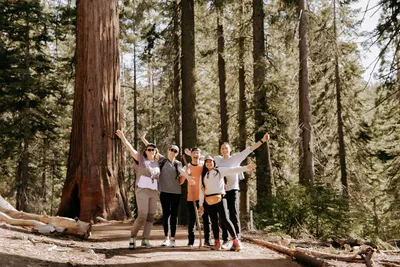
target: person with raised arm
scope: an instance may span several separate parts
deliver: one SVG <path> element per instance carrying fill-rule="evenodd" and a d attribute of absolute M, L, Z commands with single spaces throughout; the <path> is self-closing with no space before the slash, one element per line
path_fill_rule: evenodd
<path fill-rule="evenodd" d="M 162 208 L 163 220 L 163 228 L 165 238 L 161 246 L 165 246 L 176 247 L 175 238 L 177 223 L 178 210 L 181 198 L 181 187 L 179 179 L 180 175 L 179 170 L 183 167 L 181 162 L 176 159 L 179 151 L 179 147 L 175 145 L 171 145 L 168 147 L 167 158 L 159 153 L 159 165 L 160 171 L 159 182 L 160 200 Z M 149 143 L 146 138 L 146 132 L 140 133 L 140 138 L 147 147 Z M 169 225 L 170 227 L 170 235 L 169 232 Z"/>
<path fill-rule="evenodd" d="M 195 209 L 193 203 L 194 200 L 199 208 L 199 189 L 198 184 L 200 183 L 202 170 L 203 170 L 203 163 L 204 162 L 200 161 L 201 155 L 201 150 L 198 148 L 192 148 L 190 151 L 191 163 L 187 164 L 183 169 L 182 175 L 188 179 L 188 187 L 187 204 L 189 212 L 188 233 L 188 246 L 193 247 L 195 239 L 194 228 L 195 230 L 196 218 Z M 210 222 L 207 209 L 207 203 L 202 216 L 204 228 L 204 236 L 205 242 L 203 243 L 207 246 L 211 246 L 210 233 Z M 184 181 L 182 179 L 182 184 Z M 197 226 L 200 227 L 200 225 Z"/>
<path fill-rule="evenodd" d="M 205 156 L 205 162 L 203 168 L 201 180 L 199 186 L 199 199 L 200 213 L 204 212 L 204 206 L 205 202 L 209 206 L 207 207 L 211 221 L 212 229 L 214 237 L 214 250 L 220 250 L 221 246 L 219 232 L 219 221 L 227 229 L 233 241 L 231 250 L 240 251 L 242 247 L 234 227 L 229 218 L 225 188 L 225 184 L 224 177 L 241 172 L 254 170 L 256 166 L 255 164 L 251 164 L 241 167 L 217 167 L 214 158 L 210 155 Z"/>
<path fill-rule="evenodd" d="M 226 197 L 228 208 L 229 214 L 229 218 L 233 225 L 239 239 L 241 231 L 239 213 L 239 180 L 244 179 L 243 173 L 235 173 L 225 176 L 226 188 Z M 268 133 L 265 133 L 262 139 L 251 146 L 238 153 L 231 154 L 231 149 L 230 144 L 226 142 L 221 145 L 220 150 L 221 155 L 214 157 L 216 165 L 219 167 L 235 167 L 240 166 L 243 160 L 251 153 L 265 143 L 268 142 L 270 138 Z M 221 225 L 222 233 L 222 241 L 223 239 L 222 248 L 227 249 L 231 247 L 228 238 L 228 231 L 223 224 Z"/>
<path fill-rule="evenodd" d="M 129 249 L 136 249 L 136 241 L 139 230 L 143 227 L 141 247 L 150 248 L 152 247 L 149 240 L 151 230 L 153 225 L 157 207 L 158 191 L 158 183 L 160 171 L 157 155 L 157 149 L 156 144 L 148 143 L 142 155 L 136 150 L 132 146 L 127 140 L 124 134 L 121 130 L 117 130 L 116 134 L 120 139 L 131 155 L 134 158 L 136 175 L 135 191 L 138 210 L 138 216 L 133 225 L 131 231 L 131 235 L 129 243 Z"/>

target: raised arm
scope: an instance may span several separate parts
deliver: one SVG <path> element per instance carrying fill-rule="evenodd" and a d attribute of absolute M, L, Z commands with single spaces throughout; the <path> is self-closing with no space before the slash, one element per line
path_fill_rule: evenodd
<path fill-rule="evenodd" d="M 245 166 L 235 167 L 218 167 L 218 169 L 222 177 L 233 174 L 244 172 L 250 172 L 254 170 L 256 166 L 255 164 L 251 163 Z"/>
<path fill-rule="evenodd" d="M 149 143 L 148 140 L 145 138 L 147 133 L 148 132 L 140 132 L 139 134 L 140 138 L 146 147 Z"/>
<path fill-rule="evenodd" d="M 124 134 L 121 130 L 117 130 L 116 133 L 116 134 L 121 140 L 124 145 L 128 150 L 132 156 L 136 161 L 139 161 L 139 155 L 138 153 L 127 140 Z"/>
<path fill-rule="evenodd" d="M 250 148 L 251 151 L 253 151 L 259 147 L 264 143 L 268 142 L 270 138 L 268 133 L 266 133 L 261 140 L 253 144 Z"/>

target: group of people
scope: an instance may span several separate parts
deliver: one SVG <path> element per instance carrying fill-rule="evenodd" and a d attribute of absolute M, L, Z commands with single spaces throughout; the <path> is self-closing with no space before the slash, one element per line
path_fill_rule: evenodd
<path fill-rule="evenodd" d="M 133 225 L 129 245 L 129 249 L 135 249 L 138 231 L 143 227 L 141 247 L 151 248 L 150 239 L 150 233 L 152 228 L 157 207 L 158 192 L 160 192 L 160 198 L 163 216 L 163 224 L 165 239 L 161 246 L 176 247 L 175 240 L 178 210 L 181 198 L 181 185 L 187 180 L 188 191 L 187 198 L 187 205 L 189 213 L 188 232 L 188 245 L 193 247 L 195 239 L 196 212 L 194 202 L 201 213 L 203 221 L 205 245 L 211 246 L 210 221 L 214 239 L 213 249 L 217 250 L 230 248 L 232 250 L 240 251 L 242 247 L 240 240 L 239 199 L 239 181 L 243 176 L 243 172 L 255 170 L 255 164 L 249 164 L 245 166 L 240 166 L 241 162 L 253 151 L 269 140 L 269 135 L 266 133 L 261 140 L 239 153 L 231 155 L 231 146 L 227 143 L 222 144 L 220 148 L 221 155 L 214 157 L 210 155 L 203 157 L 199 148 L 185 149 L 185 153 L 191 156 L 191 162 L 184 165 L 176 159 L 179 152 L 179 147 L 175 145 L 170 145 L 166 156 L 159 154 L 156 145 L 147 141 L 144 134 L 140 136 L 146 147 L 142 155 L 127 141 L 122 131 L 118 129 L 116 133 L 133 158 L 135 163 L 136 176 L 135 191 L 138 209 L 138 216 Z M 222 230 L 222 244 L 220 240 L 220 225 Z M 228 234 L 232 237 L 232 245 L 230 244 Z"/>

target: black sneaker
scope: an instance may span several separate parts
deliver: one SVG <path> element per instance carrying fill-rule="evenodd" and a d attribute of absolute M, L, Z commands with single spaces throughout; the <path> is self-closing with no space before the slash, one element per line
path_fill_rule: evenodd
<path fill-rule="evenodd" d="M 210 247 L 212 246 L 210 240 L 205 241 L 205 244 L 203 245 Z"/>

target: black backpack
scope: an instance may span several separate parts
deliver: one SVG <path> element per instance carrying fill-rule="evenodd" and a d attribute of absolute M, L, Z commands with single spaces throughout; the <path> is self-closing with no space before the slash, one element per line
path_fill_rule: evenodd
<path fill-rule="evenodd" d="M 177 179 L 180 175 L 179 171 L 178 170 L 178 162 L 180 161 L 174 160 L 174 164 L 176 172 L 176 176 L 175 179 Z M 167 158 L 163 158 L 160 162 L 159 160 L 159 165 L 160 171 L 161 173 L 161 171 L 168 159 Z"/>

